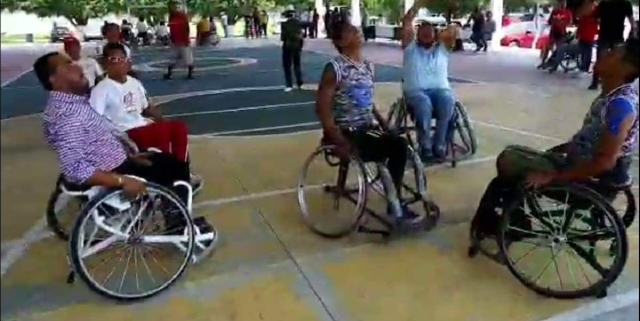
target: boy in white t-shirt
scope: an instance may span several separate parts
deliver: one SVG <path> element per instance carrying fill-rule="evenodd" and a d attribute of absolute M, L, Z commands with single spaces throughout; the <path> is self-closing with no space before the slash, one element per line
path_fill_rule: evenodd
<path fill-rule="evenodd" d="M 110 120 L 120 131 L 125 132 L 130 139 L 135 143 L 140 150 L 146 150 L 150 148 L 157 148 L 164 152 L 172 154 L 180 161 L 188 162 L 188 131 L 186 125 L 180 121 L 170 120 L 163 120 L 160 108 L 149 103 L 145 89 L 139 80 L 127 74 L 130 68 L 130 61 L 122 44 L 114 43 L 108 43 L 103 50 L 103 58 L 107 76 L 91 90 L 90 104 L 97 112 Z M 200 185 L 199 179 L 195 178 L 192 182 L 196 191 Z"/>
<path fill-rule="evenodd" d="M 68 37 L 63 40 L 65 53 L 78 65 L 82 68 L 83 73 L 85 77 L 88 81 L 90 87 L 93 87 L 97 81 L 99 81 L 103 76 L 103 71 L 100 65 L 94 58 L 81 56 L 81 50 L 82 50 L 80 42 L 76 38 L 72 37 Z"/>

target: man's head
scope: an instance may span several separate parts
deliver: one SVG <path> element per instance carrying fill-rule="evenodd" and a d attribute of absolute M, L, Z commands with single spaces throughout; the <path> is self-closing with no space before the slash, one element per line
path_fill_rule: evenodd
<path fill-rule="evenodd" d="M 362 43 L 362 38 L 358 29 L 354 26 L 348 21 L 342 19 L 337 21 L 331 26 L 332 30 L 331 35 L 332 41 L 337 50 L 341 53 L 357 50 L 361 47 Z"/>
<path fill-rule="evenodd" d="M 117 43 L 121 40 L 121 35 L 120 26 L 114 23 L 110 23 L 104 26 L 104 36 L 108 43 Z"/>
<path fill-rule="evenodd" d="M 557 3 L 559 8 L 566 8 L 566 4 L 567 6 L 566 0 L 558 0 Z"/>
<path fill-rule="evenodd" d="M 174 1 L 171 1 L 169 4 L 169 13 L 172 14 L 179 12 L 180 9 L 179 6 L 178 2 Z"/>
<path fill-rule="evenodd" d="M 493 18 L 493 13 L 491 11 L 487 11 L 486 14 L 486 18 L 489 20 Z"/>
<path fill-rule="evenodd" d="M 84 95 L 89 89 L 89 84 L 82 71 L 81 67 L 77 65 L 66 55 L 56 52 L 50 52 L 37 59 L 33 66 L 34 71 L 39 81 L 45 90 L 49 91 L 53 90 L 63 92 Z"/>
<path fill-rule="evenodd" d="M 118 79 L 126 76 L 129 71 L 131 67 L 129 57 L 127 57 L 126 51 L 123 45 L 119 43 L 108 43 L 103 49 L 103 62 L 107 73 L 110 78 Z"/>
<path fill-rule="evenodd" d="M 427 22 L 423 22 L 418 26 L 417 37 L 417 41 L 419 45 L 429 48 L 435 43 L 436 39 L 436 29 L 431 23 Z"/>
<path fill-rule="evenodd" d="M 632 83 L 640 76 L 640 42 L 638 39 L 630 38 L 624 43 L 608 51 L 599 59 L 594 67 L 595 71 L 600 75 L 604 82 L 608 79 L 616 80 L 618 79 L 622 80 L 626 83 Z"/>
<path fill-rule="evenodd" d="M 74 61 L 80 60 L 81 56 L 81 46 L 79 40 L 74 37 L 67 37 L 63 39 L 64 49 L 65 53 Z"/>

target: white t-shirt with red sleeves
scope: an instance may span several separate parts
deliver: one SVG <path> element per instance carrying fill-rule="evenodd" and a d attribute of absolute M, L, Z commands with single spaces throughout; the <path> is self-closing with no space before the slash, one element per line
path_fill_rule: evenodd
<path fill-rule="evenodd" d="M 108 78 L 108 77 L 101 81 L 92 89 L 90 97 L 90 103 L 97 113 L 106 117 L 120 130 L 125 132 L 131 129 L 147 125 L 153 122 L 149 119 L 145 118 L 142 113 L 149 105 L 146 92 L 141 82 L 128 75 L 125 83 L 121 83 Z"/>

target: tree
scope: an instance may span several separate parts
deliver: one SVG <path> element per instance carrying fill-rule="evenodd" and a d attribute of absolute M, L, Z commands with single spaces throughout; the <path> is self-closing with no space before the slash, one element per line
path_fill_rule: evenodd
<path fill-rule="evenodd" d="M 12 11 L 21 10 L 26 12 L 35 14 L 40 17 L 61 16 L 66 17 L 73 25 L 86 25 L 88 19 L 103 16 L 109 13 L 123 12 L 126 8 L 124 0 L 7 0 L 3 0 L 1 9 Z"/>

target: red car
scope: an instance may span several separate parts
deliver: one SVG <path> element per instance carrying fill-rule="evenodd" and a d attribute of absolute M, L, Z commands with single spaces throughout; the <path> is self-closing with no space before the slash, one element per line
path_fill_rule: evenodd
<path fill-rule="evenodd" d="M 532 48 L 536 37 L 536 32 L 534 24 L 531 22 L 521 22 L 512 24 L 504 29 L 504 36 L 501 40 L 501 46 L 528 48 Z M 538 38 L 536 45 L 536 49 L 542 49 L 543 45 L 548 41 L 549 35 L 548 30 L 545 30 Z"/>

